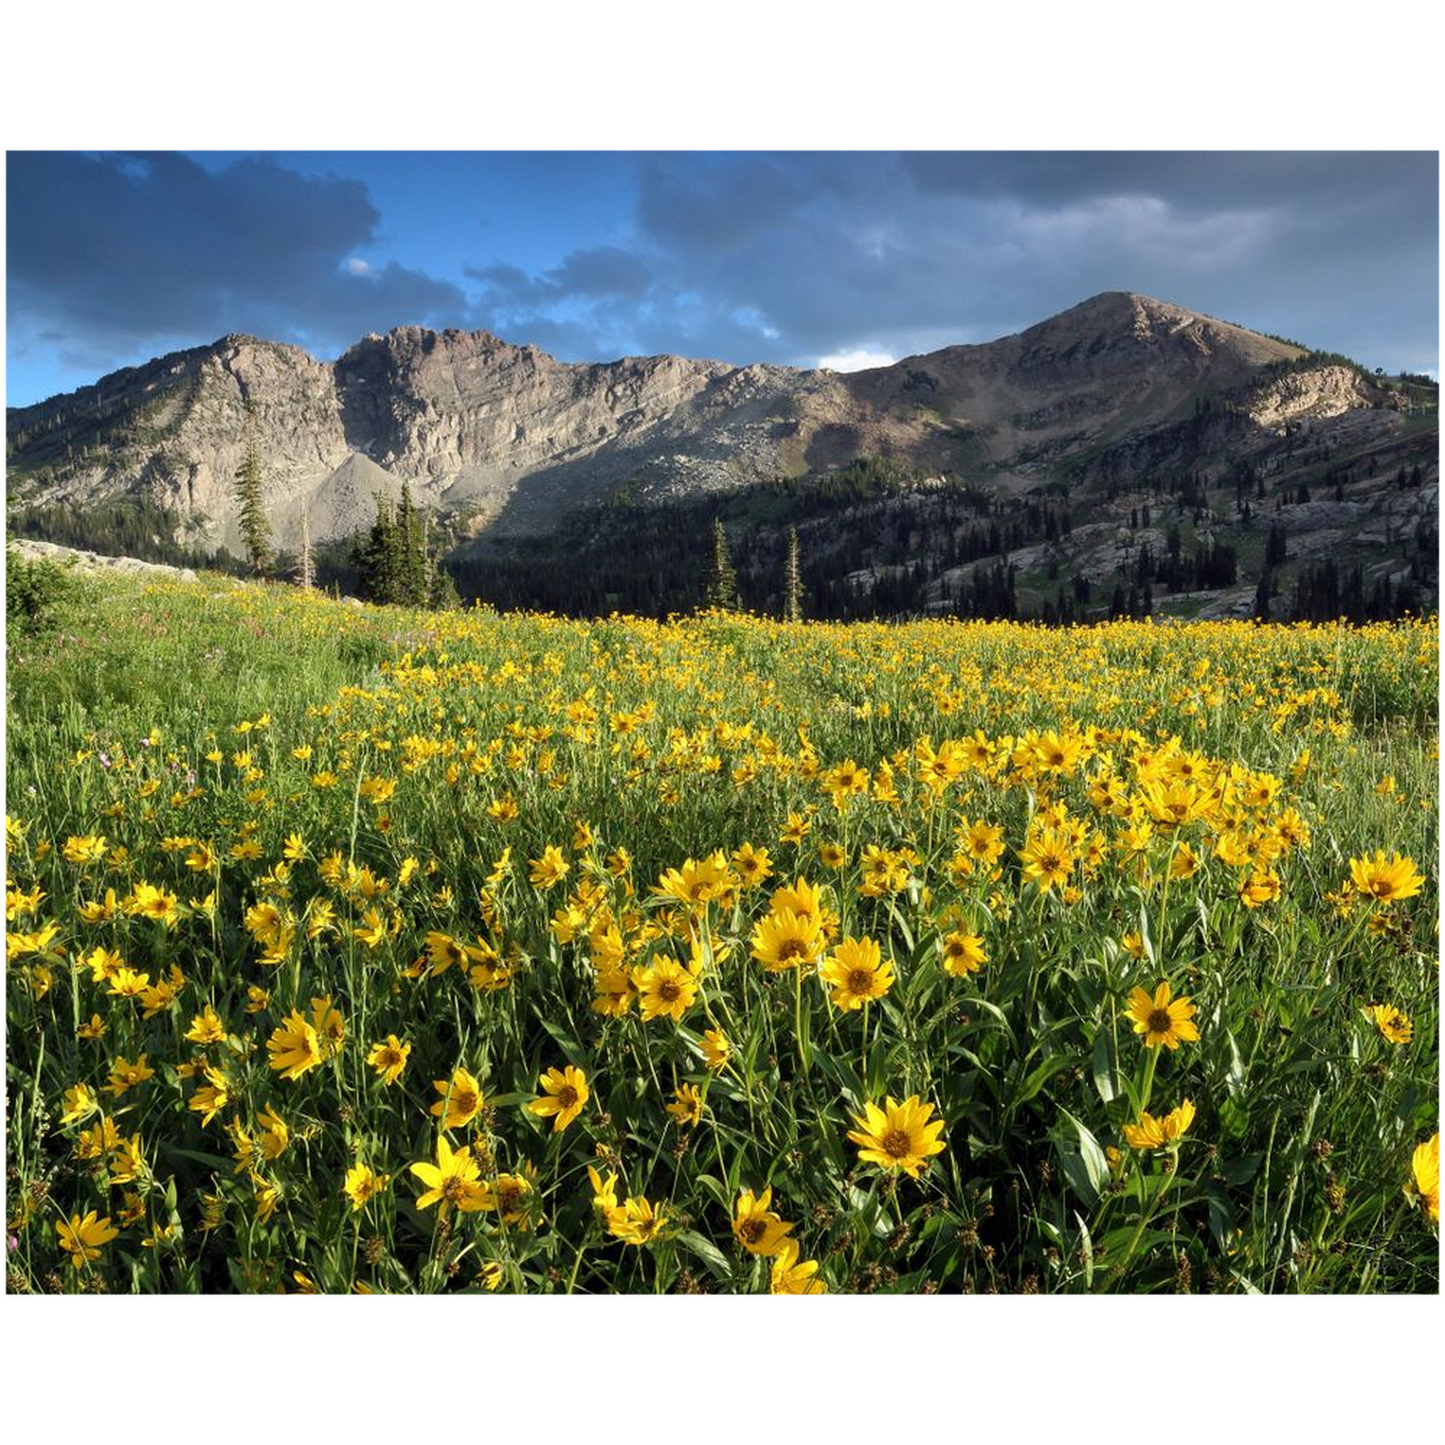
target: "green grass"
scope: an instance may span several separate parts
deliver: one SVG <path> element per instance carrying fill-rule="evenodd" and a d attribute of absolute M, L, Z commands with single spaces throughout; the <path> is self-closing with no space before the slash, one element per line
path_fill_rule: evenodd
<path fill-rule="evenodd" d="M 1073 631 L 961 623 L 796 627 L 716 614 L 669 624 L 349 608 L 282 588 L 93 582 L 43 639 L 10 641 L 7 774 L 11 960 L 6 989 L 12 1290 L 766 1291 L 771 1263 L 742 1249 L 731 1226 L 740 1192 L 763 1190 L 829 1291 L 1406 1292 L 1438 1289 L 1437 1232 L 1408 1194 L 1414 1150 L 1438 1128 L 1436 880 L 1396 905 L 1340 905 L 1351 858 L 1398 850 L 1431 876 L 1437 825 L 1435 623 L 1361 629 L 1118 625 Z M 800 877 L 821 888 L 834 936 L 876 939 L 896 981 L 866 1013 L 839 1011 L 819 976 L 765 970 L 751 954 L 773 890 Z M 438 1215 L 409 1166 L 437 1158 L 436 1088 L 461 1067 L 480 1080 L 487 1107 L 446 1139 L 472 1149 L 495 1200 L 514 1190 L 519 1207 Z M 697 996 L 680 1018 L 609 1017 L 593 1007 L 613 928 L 633 970 L 702 957 Z M 865 1105 L 915 1096 L 932 1106 L 945 1146 L 914 1179 L 861 1160 L 848 1136 Z M 1128 852 L 1129 819 L 1149 816 L 1148 780 L 1194 754 L 1203 779 L 1230 789 L 1207 813 Z M 769 851 L 774 876 L 689 907 L 656 891 L 665 871 L 747 843 Z M 293 1081 L 271 1068 L 267 1043 L 322 997 L 341 1013 L 345 1037 L 334 1054 Z M 1200 1038 L 1171 1052 L 1142 1049 L 1126 1004 L 1163 980 L 1194 1002 Z M 655 1240 L 629 1245 L 594 1208 L 588 1165 L 665 1213 Z M 546 1069 L 582 1068 L 591 1097 L 565 1133 L 525 1109 Z M 1070 895 L 1027 877 L 1019 853 L 1051 826 L 1068 838 Z M 1124 1129 L 1190 1100 L 1196 1117 L 1176 1150 L 1131 1150 Z M 66 1091 L 83 1084 L 144 1162 L 85 1143 L 98 1115 L 62 1123 Z M 91 1210 L 119 1231 L 79 1268 L 59 1247 L 56 1225 Z M 979 731 L 995 761 L 926 782 L 931 750 Z M 996 870 L 955 866 L 963 824 L 982 819 L 1003 829 Z M 1309 841 L 1242 868 L 1215 852 L 1227 834 L 1258 848 L 1302 823 Z M 365 1055 L 392 1033 L 412 1047 L 399 1085 L 383 1085 Z M 946 937 L 976 933 L 989 959 L 966 978 L 943 969 Z M 1075 756 L 1055 773 L 1020 744 L 1030 729 L 1060 731 Z M 826 784 L 847 759 L 868 770 L 872 790 L 839 808 Z M 145 1054 L 154 1077 L 118 1096 L 104 1093 L 115 1061 Z M 1410 1015 L 1412 1040 L 1392 1044 L 1363 1010 L 1379 1003 Z M 388 1181 L 359 1211 L 341 1190 L 358 1161 Z M 199 1055 L 227 1087 L 215 1118 L 201 1123 Z M 105 949 L 148 976 L 149 996 L 125 998 Z M 683 1084 L 702 1098 L 701 1122 L 685 1128 L 665 1111 Z M 1239 887 L 1256 871 L 1278 878 L 1278 898 L 1246 908 Z M 463 967 L 435 968 L 429 934 L 476 950 Z M 550 888 L 530 877 L 548 845 L 561 849 L 568 875 Z M 699 1040 L 712 1027 L 732 1042 L 726 1068 L 708 1069 Z M 206 1045 L 184 1037 L 209 1004 L 226 1038 Z M 174 897 L 168 920 L 144 916 L 142 882 Z M 286 1148 L 263 1156 L 267 1109 L 286 1121 Z M 1163 880 L 1185 842 L 1202 860 L 1193 877 Z M 801 844 L 781 841 L 793 814 L 809 825 Z M 837 871 L 819 859 L 823 841 L 845 852 Z M 1124 811 L 1096 790 L 1116 777 Z M 76 1034 L 96 1014 L 104 1037 Z"/>

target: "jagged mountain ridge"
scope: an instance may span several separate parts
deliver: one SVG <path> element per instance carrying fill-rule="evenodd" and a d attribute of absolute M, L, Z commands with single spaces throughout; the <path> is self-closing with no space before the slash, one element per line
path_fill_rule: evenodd
<path fill-rule="evenodd" d="M 1006 497 L 1061 477 L 1096 478 L 1170 464 L 1205 441 L 1224 449 L 1298 425 L 1369 413 L 1378 427 L 1391 425 L 1390 401 L 1356 370 L 1312 361 L 1302 349 L 1152 298 L 1111 291 L 1008 338 L 948 348 L 877 369 L 849 374 L 660 356 L 603 363 L 562 363 L 531 346 L 513 346 L 487 333 L 401 328 L 360 341 L 332 364 L 293 346 L 238 335 L 109 375 L 90 388 L 6 413 L 10 489 L 32 506 L 141 495 L 182 517 L 189 541 L 238 548 L 231 488 L 246 445 L 246 407 L 252 405 L 268 506 L 281 545 L 294 546 L 306 510 L 314 540 L 345 535 L 371 520 L 374 492 L 410 481 L 419 501 L 465 519 L 489 538 L 545 534 L 576 509 L 622 493 L 639 500 L 687 498 L 764 479 L 826 471 L 864 456 L 890 457 L 926 471 L 952 472 Z M 1223 400 L 1208 439 L 1190 431 L 1202 403 Z"/>

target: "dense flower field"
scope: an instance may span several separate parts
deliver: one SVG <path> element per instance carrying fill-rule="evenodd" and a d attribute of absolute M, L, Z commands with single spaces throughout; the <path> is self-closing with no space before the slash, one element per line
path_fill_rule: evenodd
<path fill-rule="evenodd" d="M 670 623 L 356 609 L 285 589 L 110 584 L 96 589 L 55 638 L 11 646 L 7 779 L 7 1213 L 11 1291 L 836 1291 L 1418 1291 L 1438 1288 L 1437 630 L 1433 622 L 1363 629 L 1124 623 L 1062 633 L 1006 624 L 794 625 L 716 614 Z"/>

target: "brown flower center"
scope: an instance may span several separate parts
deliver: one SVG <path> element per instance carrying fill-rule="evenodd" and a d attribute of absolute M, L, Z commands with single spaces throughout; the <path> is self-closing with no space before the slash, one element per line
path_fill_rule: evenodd
<path fill-rule="evenodd" d="M 900 1159 L 907 1156 L 911 1151 L 910 1139 L 907 1132 L 900 1129 L 894 1129 L 885 1134 L 882 1138 L 881 1143 L 884 1152 L 894 1159 Z"/>
<path fill-rule="evenodd" d="M 570 1085 L 566 1085 L 558 1092 L 557 1099 L 564 1110 L 572 1108 L 578 1101 L 577 1089 Z"/>
<path fill-rule="evenodd" d="M 1150 1012 L 1147 1022 L 1147 1028 L 1150 1033 L 1167 1034 L 1171 1032 L 1173 1027 L 1173 1020 L 1168 1010 L 1161 1008 L 1155 1008 Z"/>
<path fill-rule="evenodd" d="M 763 1237 L 766 1232 L 767 1225 L 765 1220 L 757 1218 L 751 1218 L 742 1225 L 740 1232 L 742 1239 L 748 1244 L 755 1244 Z"/>
<path fill-rule="evenodd" d="M 847 985 L 849 991 L 855 994 L 861 994 L 870 992 L 873 976 L 870 971 L 860 968 L 855 968 L 848 974 Z"/>
<path fill-rule="evenodd" d="M 680 996 L 680 987 L 675 981 L 665 980 L 658 985 L 657 994 L 665 1003 L 674 1003 Z"/>
<path fill-rule="evenodd" d="M 788 960 L 802 956 L 806 953 L 806 946 L 798 939 L 788 939 L 780 948 L 778 954 L 780 961 Z"/>

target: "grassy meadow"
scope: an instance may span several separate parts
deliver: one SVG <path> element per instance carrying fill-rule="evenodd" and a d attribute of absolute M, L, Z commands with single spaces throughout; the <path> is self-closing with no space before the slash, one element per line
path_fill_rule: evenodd
<path fill-rule="evenodd" d="M 1058 632 L 1011 624 L 795 625 L 717 613 L 663 623 L 361 608 L 280 587 L 89 582 L 40 632 L 7 643 L 7 1285 L 12 1292 L 1432 1292 L 1438 1290 L 1438 635 L 1435 620 L 1370 628 L 1128 623 Z"/>

